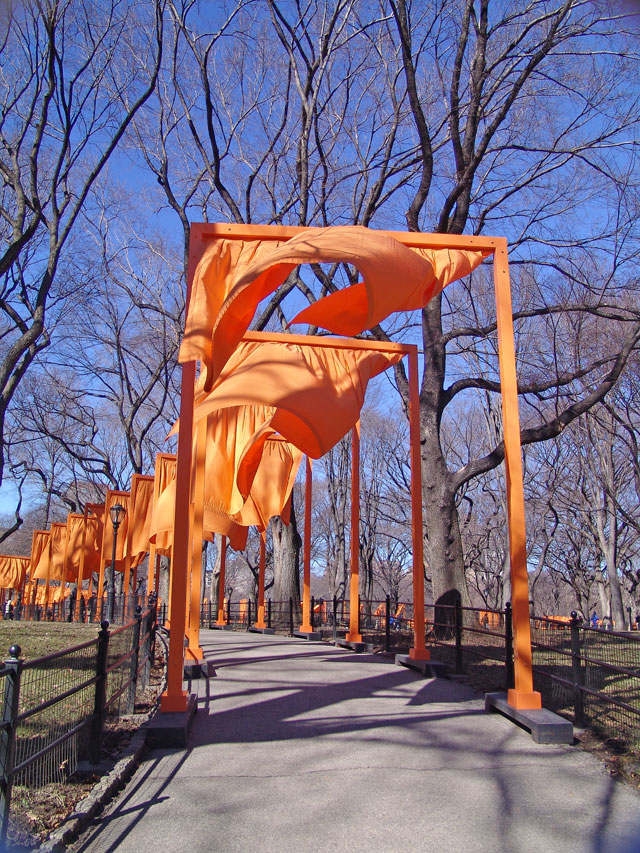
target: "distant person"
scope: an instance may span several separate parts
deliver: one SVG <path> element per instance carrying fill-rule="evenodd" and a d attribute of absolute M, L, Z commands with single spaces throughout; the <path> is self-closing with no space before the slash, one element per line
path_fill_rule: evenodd
<path fill-rule="evenodd" d="M 13 602 L 9 602 L 7 606 L 8 618 L 13 621 L 14 615 L 14 607 L 12 603 Z"/>
<path fill-rule="evenodd" d="M 594 611 L 591 617 L 591 627 L 593 628 L 597 628 L 598 622 L 597 614 L 595 610 Z"/>

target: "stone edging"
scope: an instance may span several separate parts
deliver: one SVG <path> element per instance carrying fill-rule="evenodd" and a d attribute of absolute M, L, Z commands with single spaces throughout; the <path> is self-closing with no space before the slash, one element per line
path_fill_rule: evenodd
<path fill-rule="evenodd" d="M 52 832 L 47 840 L 36 849 L 41 853 L 56 853 L 62 851 L 84 831 L 93 817 L 113 796 L 118 790 L 132 775 L 139 763 L 145 748 L 146 729 L 143 725 L 133 736 L 124 753 L 110 772 L 99 780 L 88 795 L 76 805 L 75 809 L 65 820 L 62 825 Z"/>

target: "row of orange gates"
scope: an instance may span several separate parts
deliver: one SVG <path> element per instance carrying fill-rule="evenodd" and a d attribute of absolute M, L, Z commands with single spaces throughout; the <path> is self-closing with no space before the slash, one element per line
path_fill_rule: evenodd
<path fill-rule="evenodd" d="M 146 594 L 155 594 L 158 588 L 160 556 L 171 554 L 171 519 L 174 497 L 172 486 L 175 478 L 176 458 L 174 454 L 157 454 L 154 476 L 134 474 L 129 490 L 107 490 L 104 503 L 88 503 L 83 513 L 70 513 L 64 523 L 53 522 L 47 530 L 33 531 L 30 556 L 0 555 L 0 605 L 4 619 L 18 609 L 26 619 L 61 613 L 71 597 L 77 600 L 73 617 L 77 620 L 88 613 L 91 600 L 99 602 L 95 611 L 100 617 L 108 589 L 110 569 L 114 568 L 112 582 L 124 595 L 132 600 L 142 587 L 144 578 L 138 579 L 138 570 L 147 556 L 149 569 L 146 575 Z M 122 578 L 122 583 L 115 583 L 119 573 Z M 124 618 L 126 608 L 119 607 Z"/>

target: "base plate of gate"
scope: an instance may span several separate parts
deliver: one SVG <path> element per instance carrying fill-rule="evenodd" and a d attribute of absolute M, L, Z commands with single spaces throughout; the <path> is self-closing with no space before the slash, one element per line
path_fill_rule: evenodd
<path fill-rule="evenodd" d="M 534 741 L 543 744 L 573 744 L 573 726 L 571 722 L 546 709 L 524 710 L 516 709 L 509 705 L 507 699 L 507 693 L 486 693 L 485 698 L 485 711 L 495 710 L 529 730 Z"/>
<path fill-rule="evenodd" d="M 229 631 L 233 630 L 233 626 L 228 624 L 226 625 L 219 625 L 214 623 L 209 625 L 209 630 L 218 630 Z"/>
<path fill-rule="evenodd" d="M 275 629 L 266 627 L 264 628 L 260 628 L 252 626 L 247 630 L 252 633 L 259 633 L 267 635 L 271 635 L 275 634 Z"/>
<path fill-rule="evenodd" d="M 149 747 L 185 747 L 187 743 L 187 736 L 197 709 L 197 694 L 189 694 L 186 711 L 176 712 L 159 712 L 145 724 L 146 730 L 146 742 Z"/>
<path fill-rule="evenodd" d="M 338 647 L 350 649 L 357 653 L 373 652 L 373 644 L 357 641 L 352 641 L 344 639 L 337 639 L 334 644 Z"/>
<path fill-rule="evenodd" d="M 305 631 L 294 631 L 293 636 L 299 638 L 305 639 L 311 641 L 322 641 L 322 635 L 320 632 L 312 631 L 307 632 Z"/>
<path fill-rule="evenodd" d="M 395 654 L 395 664 L 399 666 L 403 666 L 414 670 L 429 678 L 448 678 L 448 668 L 447 664 L 431 660 L 419 660 L 403 654 Z"/>

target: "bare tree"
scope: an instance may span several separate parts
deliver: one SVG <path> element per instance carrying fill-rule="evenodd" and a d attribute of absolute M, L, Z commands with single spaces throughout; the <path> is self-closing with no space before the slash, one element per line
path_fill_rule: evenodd
<path fill-rule="evenodd" d="M 135 115 L 153 93 L 161 59 L 163 3 L 157 1 L 133 6 L 111 1 L 97 11 L 92 3 L 77 0 L 59 0 L 55 2 L 4 4 L 0 12 L 4 24 L 0 52 L 3 73 L 0 82 L 0 169 L 2 180 L 0 207 L 4 246 L 0 260 L 0 308 L 2 312 L 2 359 L 0 363 L 0 478 L 5 455 L 4 426 L 9 404 L 26 372 L 42 350 L 49 345 L 57 314 L 69 294 L 69 273 L 73 266 L 74 235 L 80 214 L 86 207 L 90 191 L 112 157 Z"/>

